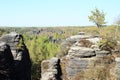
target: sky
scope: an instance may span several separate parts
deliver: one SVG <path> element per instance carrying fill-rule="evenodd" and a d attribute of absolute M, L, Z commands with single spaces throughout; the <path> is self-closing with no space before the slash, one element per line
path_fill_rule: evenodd
<path fill-rule="evenodd" d="M 93 10 L 96 8 L 97 8 L 101 11 L 104 11 L 106 14 L 106 21 L 108 25 L 109 25 L 113 24 L 115 20 L 120 14 L 120 0 L 0 0 L 0 26 L 22 27 L 34 27 L 32 26 L 39 27 L 43 27 L 60 26 L 81 26 L 94 25 L 91 21 L 90 23 L 88 17 L 91 13 L 91 10 Z"/>

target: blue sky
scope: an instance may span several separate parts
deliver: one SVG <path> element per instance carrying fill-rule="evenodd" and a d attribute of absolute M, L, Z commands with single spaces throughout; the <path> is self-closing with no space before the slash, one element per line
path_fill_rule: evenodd
<path fill-rule="evenodd" d="M 88 17 L 90 15 L 90 11 L 94 9 L 96 6 L 99 10 L 103 10 L 106 14 L 106 18 L 107 24 L 113 24 L 113 23 L 119 14 L 120 16 L 120 0 L 0 0 L 0 26 L 36 26 L 40 27 L 47 26 L 78 26 L 93 25 L 93 23 L 91 22 L 89 22 Z"/>

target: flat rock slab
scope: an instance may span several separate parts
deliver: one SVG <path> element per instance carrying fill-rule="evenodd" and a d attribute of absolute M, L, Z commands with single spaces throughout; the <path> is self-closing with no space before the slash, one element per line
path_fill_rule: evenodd
<path fill-rule="evenodd" d="M 96 54 L 94 50 L 94 49 L 83 47 L 71 47 L 69 51 L 68 50 L 68 54 L 70 57 L 74 57 L 85 58 L 95 56 L 96 56 Z"/>
<path fill-rule="evenodd" d="M 109 54 L 111 53 L 108 51 L 96 51 L 96 57 L 103 57 L 108 55 Z"/>

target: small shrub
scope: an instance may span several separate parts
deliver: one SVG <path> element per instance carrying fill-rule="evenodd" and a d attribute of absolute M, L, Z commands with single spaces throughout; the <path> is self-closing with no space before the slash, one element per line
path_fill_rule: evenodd
<path fill-rule="evenodd" d="M 110 39 L 102 39 L 99 44 L 99 48 L 102 50 L 106 50 L 112 52 L 110 51 L 114 50 L 117 44 L 118 43 L 114 40 Z"/>
<path fill-rule="evenodd" d="M 16 48 L 20 50 L 24 50 L 23 45 L 24 47 L 23 39 L 21 38 L 16 46 Z"/>

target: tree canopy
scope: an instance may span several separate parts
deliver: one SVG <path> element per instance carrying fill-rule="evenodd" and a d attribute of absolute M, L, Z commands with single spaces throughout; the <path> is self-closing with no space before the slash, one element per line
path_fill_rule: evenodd
<path fill-rule="evenodd" d="M 105 19 L 105 13 L 104 12 L 99 10 L 96 8 L 95 9 L 91 11 L 91 14 L 92 15 L 88 16 L 89 20 L 90 21 L 94 23 L 95 23 L 95 26 L 96 24 L 98 28 L 102 27 L 104 23 L 105 24 L 106 24 Z"/>

